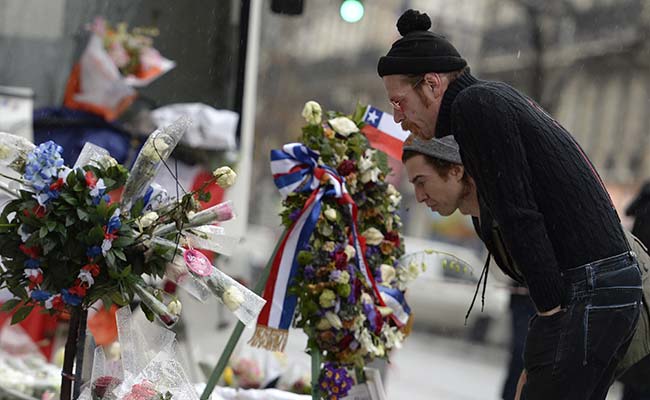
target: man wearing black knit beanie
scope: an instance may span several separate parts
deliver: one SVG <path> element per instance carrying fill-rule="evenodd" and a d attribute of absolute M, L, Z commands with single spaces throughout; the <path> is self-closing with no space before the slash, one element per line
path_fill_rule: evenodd
<path fill-rule="evenodd" d="M 431 21 L 427 15 L 410 9 L 399 18 L 397 26 L 402 36 L 379 61 L 378 70 L 392 105 L 396 122 L 422 139 L 454 135 L 465 170 L 474 181 L 480 208 L 479 218 L 475 219 L 477 232 L 501 269 L 512 278 L 526 286 L 538 313 L 531 321 L 525 350 L 522 399 L 559 400 L 604 399 L 635 331 L 642 306 L 641 277 L 636 255 L 630 248 L 616 211 L 600 178 L 589 160 L 572 136 L 533 101 L 513 88 L 501 82 L 480 81 L 470 74 L 467 63 L 451 43 L 442 36 L 429 31 Z"/>

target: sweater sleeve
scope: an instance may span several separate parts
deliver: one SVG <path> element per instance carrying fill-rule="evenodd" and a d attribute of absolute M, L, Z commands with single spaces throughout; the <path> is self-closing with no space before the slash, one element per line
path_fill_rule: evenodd
<path fill-rule="evenodd" d="M 503 95 L 488 87 L 475 86 L 465 90 L 458 95 L 451 109 L 452 131 L 459 145 L 463 162 L 467 171 L 475 180 L 479 195 L 488 207 L 499 226 L 507 249 L 524 276 L 532 298 L 539 312 L 547 311 L 561 304 L 564 287 L 559 268 L 546 228 L 544 218 L 536 203 L 531 173 L 519 128 L 519 114 Z"/>

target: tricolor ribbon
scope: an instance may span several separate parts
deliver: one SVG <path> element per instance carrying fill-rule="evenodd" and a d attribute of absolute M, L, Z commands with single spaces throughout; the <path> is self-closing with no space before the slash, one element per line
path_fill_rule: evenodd
<path fill-rule="evenodd" d="M 285 144 L 281 150 L 271 150 L 271 169 L 275 183 L 284 199 L 292 192 L 304 192 L 311 193 L 295 222 L 290 226 L 274 257 L 266 286 L 263 295 L 266 303 L 259 316 L 255 333 L 249 344 L 275 351 L 283 351 L 288 337 L 288 330 L 292 321 L 298 297 L 287 292 L 298 270 L 297 253 L 306 248 L 321 213 L 321 201 L 324 196 L 335 196 L 340 204 L 347 205 L 352 217 L 352 239 L 356 252 L 356 262 L 367 286 L 372 288 L 376 302 L 381 306 L 386 306 L 373 277 L 361 248 L 357 224 L 357 206 L 347 191 L 344 181 L 332 167 L 317 164 L 319 154 L 300 143 Z M 394 316 L 395 323 L 402 327 L 403 323 Z"/>

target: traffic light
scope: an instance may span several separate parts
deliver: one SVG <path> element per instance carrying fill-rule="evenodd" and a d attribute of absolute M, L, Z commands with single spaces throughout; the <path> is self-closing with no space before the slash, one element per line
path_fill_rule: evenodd
<path fill-rule="evenodd" d="M 340 10 L 340 15 L 343 20 L 350 23 L 355 23 L 359 21 L 363 18 L 364 14 L 364 8 L 363 4 L 361 0 L 345 0 L 341 3 Z"/>

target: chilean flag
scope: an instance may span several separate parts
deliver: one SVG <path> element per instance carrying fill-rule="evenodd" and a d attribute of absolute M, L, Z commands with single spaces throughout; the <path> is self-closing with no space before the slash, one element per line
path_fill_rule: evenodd
<path fill-rule="evenodd" d="M 367 137 L 372 147 L 384 152 L 396 160 L 401 161 L 403 143 L 411 132 L 402 129 L 400 125 L 395 122 L 391 114 L 383 112 L 372 106 L 368 106 L 364 114 L 363 120 L 365 124 L 361 130 Z"/>

